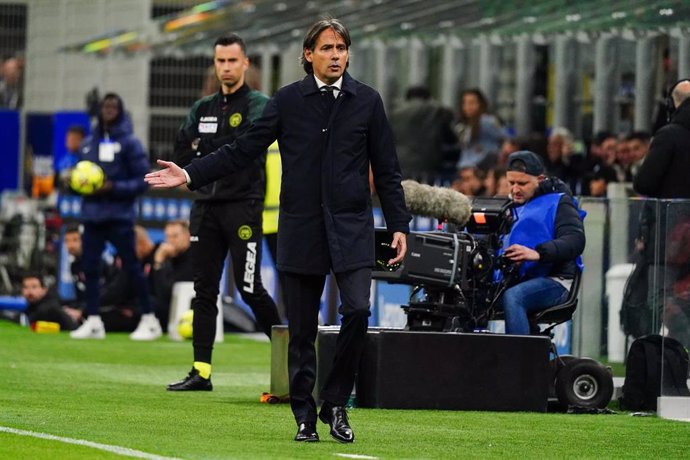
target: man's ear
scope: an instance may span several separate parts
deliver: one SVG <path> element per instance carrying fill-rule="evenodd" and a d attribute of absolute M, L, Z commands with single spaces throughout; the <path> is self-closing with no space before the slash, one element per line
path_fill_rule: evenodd
<path fill-rule="evenodd" d="M 312 52 L 313 51 L 307 48 L 304 48 L 304 57 L 307 62 L 313 62 Z"/>
<path fill-rule="evenodd" d="M 537 179 L 539 183 L 543 182 L 546 178 L 547 177 L 543 174 L 542 174 L 538 176 L 537 175 Z"/>

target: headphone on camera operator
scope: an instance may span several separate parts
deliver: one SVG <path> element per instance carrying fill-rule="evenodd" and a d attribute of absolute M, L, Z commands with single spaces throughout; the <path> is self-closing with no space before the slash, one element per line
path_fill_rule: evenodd
<path fill-rule="evenodd" d="M 680 83 L 686 82 L 690 82 L 690 79 L 686 78 L 682 78 L 684 79 L 677 80 L 668 90 L 666 94 L 665 103 L 666 112 L 667 116 L 667 122 L 670 122 L 673 115 L 676 112 L 677 108 L 675 105 L 673 98 L 673 92 Z"/>

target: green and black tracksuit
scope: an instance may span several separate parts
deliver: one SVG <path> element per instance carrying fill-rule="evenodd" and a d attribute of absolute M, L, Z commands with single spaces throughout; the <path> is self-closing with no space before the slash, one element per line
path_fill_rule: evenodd
<path fill-rule="evenodd" d="M 227 252 L 230 251 L 234 280 L 242 298 L 253 309 L 259 328 L 270 337 L 271 326 L 281 323 L 275 303 L 263 287 L 260 274 L 262 245 L 262 215 L 265 187 L 265 153 L 245 170 L 222 178 L 200 189 L 192 207 L 190 219 L 191 246 L 196 296 L 193 301 L 194 360 L 210 364 L 216 328 L 217 303 L 220 281 Z M 195 103 L 179 131 L 175 144 L 174 161 L 183 168 L 195 159 L 209 154 L 224 144 L 230 144 L 260 116 L 268 99 L 264 94 L 251 90 L 246 84 L 233 94 L 218 93 L 202 98 Z"/>

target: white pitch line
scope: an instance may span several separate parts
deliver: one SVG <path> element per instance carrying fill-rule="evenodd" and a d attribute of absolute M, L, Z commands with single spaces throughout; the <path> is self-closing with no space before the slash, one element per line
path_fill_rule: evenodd
<path fill-rule="evenodd" d="M 374 460 L 378 459 L 378 457 L 363 455 L 355 454 L 335 453 L 334 455 L 336 456 L 348 458 L 359 459 Z"/>
<path fill-rule="evenodd" d="M 89 447 L 113 453 L 119 455 L 130 457 L 140 458 L 152 460 L 181 460 L 176 458 L 161 456 L 123 447 L 98 443 L 90 441 L 64 437 L 43 433 L 0 426 L 0 432 L 32 437 Z"/>

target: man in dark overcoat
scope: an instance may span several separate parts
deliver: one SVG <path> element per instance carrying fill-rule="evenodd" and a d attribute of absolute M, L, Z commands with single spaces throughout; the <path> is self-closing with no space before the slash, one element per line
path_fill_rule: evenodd
<path fill-rule="evenodd" d="M 330 426 L 330 434 L 339 442 L 352 442 L 354 437 L 345 408 L 350 394 L 365 341 L 369 315 L 371 274 L 374 263 L 374 227 L 368 178 L 370 166 L 396 256 L 388 262 L 392 264 L 403 261 L 410 218 L 405 204 L 400 172 L 392 134 L 380 96 L 375 90 L 355 80 L 346 72 L 351 41 L 348 30 L 337 19 L 324 19 L 313 25 L 304 38 L 302 64 L 308 75 L 302 80 L 281 88 L 268 103 L 262 115 L 246 133 L 202 159 L 195 160 L 183 170 L 172 162 L 158 161 L 164 169 L 147 175 L 146 181 L 155 187 L 173 187 L 185 184 L 195 189 L 246 167 L 277 138 L 283 167 L 278 238 L 278 267 L 284 286 L 290 334 L 288 358 L 291 406 L 298 426 L 296 441 L 318 441 L 316 403 L 312 396 L 316 373 L 315 342 L 318 326 L 318 311 L 326 274 L 332 270 L 340 290 L 342 319 L 333 365 L 320 394 L 323 400 L 318 417 Z"/>

